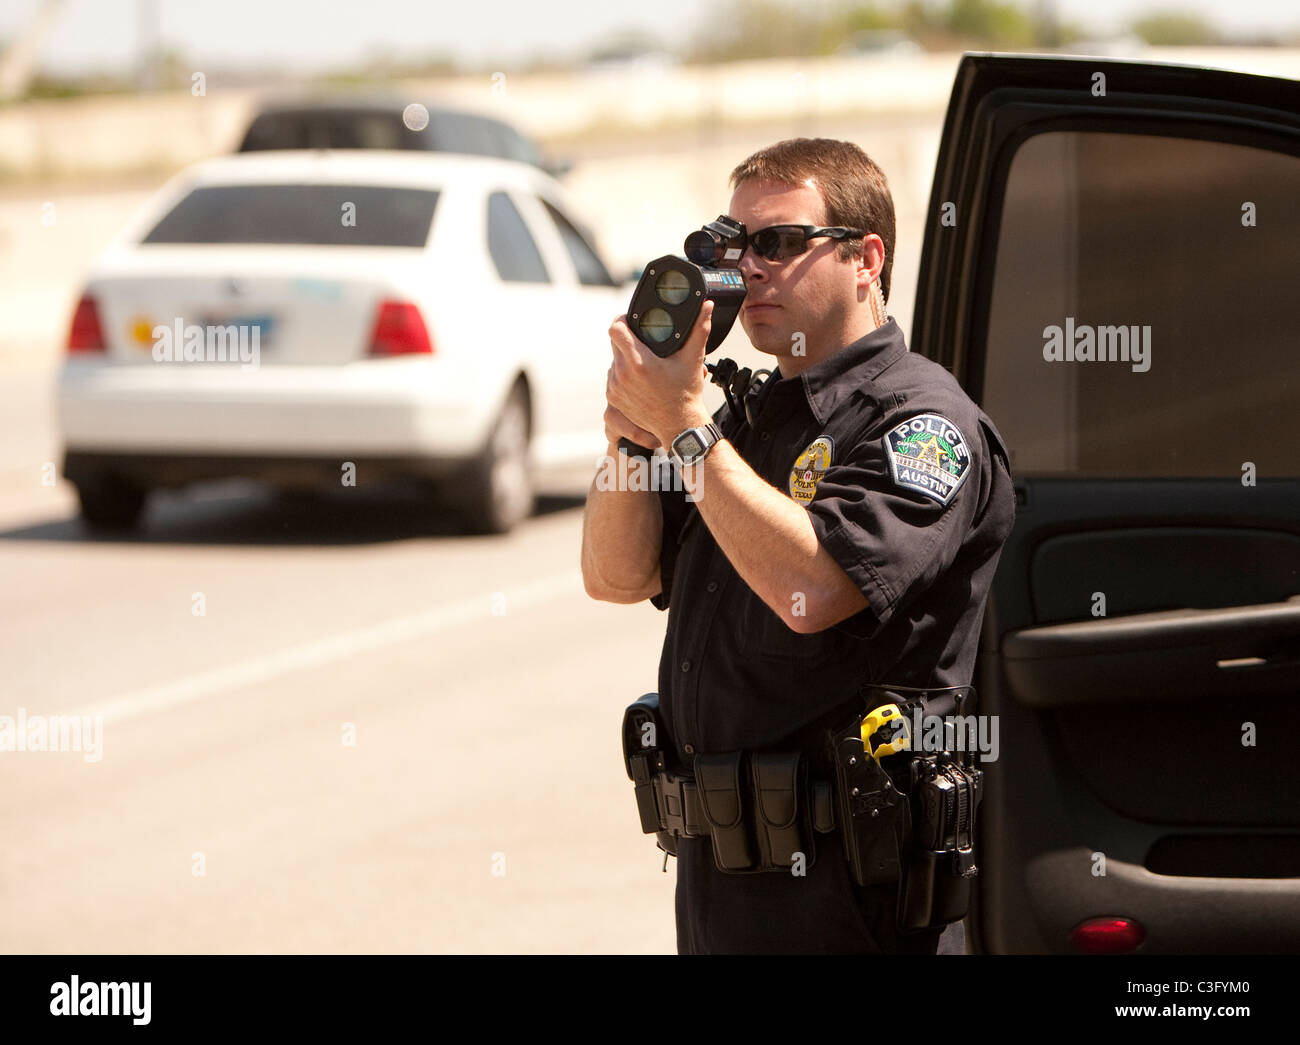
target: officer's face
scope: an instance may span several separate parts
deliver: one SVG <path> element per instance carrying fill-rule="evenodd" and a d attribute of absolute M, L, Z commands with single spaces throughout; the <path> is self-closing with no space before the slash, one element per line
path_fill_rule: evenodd
<path fill-rule="evenodd" d="M 829 238 L 808 240 L 809 248 L 805 253 L 789 259 L 768 262 L 747 248 L 740 265 L 748 293 L 739 319 L 754 348 L 778 356 L 783 374 L 797 373 L 823 353 L 840 349 L 839 338 L 857 301 L 856 266 L 837 257 L 837 242 Z M 727 214 L 745 225 L 750 232 L 778 224 L 826 226 L 825 206 L 819 190 L 812 184 L 795 185 L 747 180 L 735 189 Z"/>

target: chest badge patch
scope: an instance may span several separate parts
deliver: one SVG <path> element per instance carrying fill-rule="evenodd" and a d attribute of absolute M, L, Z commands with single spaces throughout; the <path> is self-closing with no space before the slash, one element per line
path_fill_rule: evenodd
<path fill-rule="evenodd" d="M 833 452 L 833 439 L 828 435 L 824 434 L 819 436 L 805 448 L 795 461 L 789 477 L 789 494 L 799 504 L 806 506 L 812 501 L 816 493 L 817 486 L 830 466 Z"/>
<path fill-rule="evenodd" d="M 893 480 L 897 486 L 918 491 L 946 506 L 970 472 L 971 459 L 964 437 L 952 422 L 938 414 L 920 414 L 902 423 L 887 433 L 884 440 Z"/>

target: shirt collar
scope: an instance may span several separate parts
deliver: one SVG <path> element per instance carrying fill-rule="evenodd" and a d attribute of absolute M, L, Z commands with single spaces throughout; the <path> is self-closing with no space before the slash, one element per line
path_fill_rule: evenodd
<path fill-rule="evenodd" d="M 907 351 L 901 329 L 892 317 L 884 324 L 802 372 L 795 378 L 781 378 L 779 368 L 772 374 L 778 385 L 772 389 L 773 396 L 779 400 L 795 395 L 794 389 L 799 388 L 808 407 L 818 424 L 824 424 L 843 400 L 866 382 L 874 380 Z"/>

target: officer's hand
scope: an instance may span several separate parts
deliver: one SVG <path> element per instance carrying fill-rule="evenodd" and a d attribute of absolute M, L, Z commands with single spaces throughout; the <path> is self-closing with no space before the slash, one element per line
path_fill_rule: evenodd
<path fill-rule="evenodd" d="M 611 405 L 607 405 L 604 415 L 604 422 L 606 437 L 610 444 L 617 443 L 620 438 L 627 438 L 637 445 L 652 449 L 660 445 L 657 436 L 630 421 L 621 411 Z"/>
<path fill-rule="evenodd" d="M 660 445 L 658 438 L 651 432 L 631 419 L 626 411 L 628 405 L 616 383 L 616 369 L 619 365 L 620 353 L 642 346 L 631 330 L 625 314 L 620 316 L 610 325 L 609 332 L 614 361 L 607 374 L 606 392 L 607 406 L 604 418 L 607 439 L 612 443 L 621 438 L 627 438 L 639 445 L 652 449 Z M 623 409 L 614 404 L 617 397 Z"/>
<path fill-rule="evenodd" d="M 709 415 L 703 404 L 703 391 L 707 370 L 704 364 L 705 346 L 711 328 L 712 302 L 706 301 L 688 339 L 680 349 L 669 357 L 661 359 L 638 340 L 628 327 L 625 316 L 619 317 L 610 328 L 611 346 L 614 353 L 614 363 L 607 382 L 607 401 L 641 429 L 657 434 L 653 441 L 642 445 L 664 445 L 686 427 L 699 423 Z"/>

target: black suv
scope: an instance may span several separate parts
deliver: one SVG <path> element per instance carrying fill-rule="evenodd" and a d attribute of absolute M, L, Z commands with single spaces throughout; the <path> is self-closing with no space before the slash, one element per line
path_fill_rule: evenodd
<path fill-rule="evenodd" d="M 1297 245 L 1300 240 L 1300 82 L 1207 69 L 1101 60 L 966 56 L 951 97 L 926 225 L 911 348 L 949 367 L 998 425 L 1011 450 L 1019 511 L 990 594 L 976 681 L 984 713 L 999 718 L 1001 758 L 988 766 L 979 830 L 980 868 L 968 937 L 976 952 L 1295 953 L 1300 939 L 1300 793 L 1295 774 L 1300 698 L 1300 459 L 1293 445 L 1299 408 Z"/>
<path fill-rule="evenodd" d="M 391 98 L 362 99 L 329 99 L 275 103 L 264 106 L 249 126 L 237 151 L 242 152 L 290 149 L 358 149 L 425 150 L 502 158 L 533 165 L 556 177 L 565 173 L 571 165 L 546 158 L 537 144 L 506 123 L 488 116 L 426 104 L 427 124 L 414 130 L 403 116 L 410 102 Z M 418 127 L 423 120 L 410 121 Z"/>

